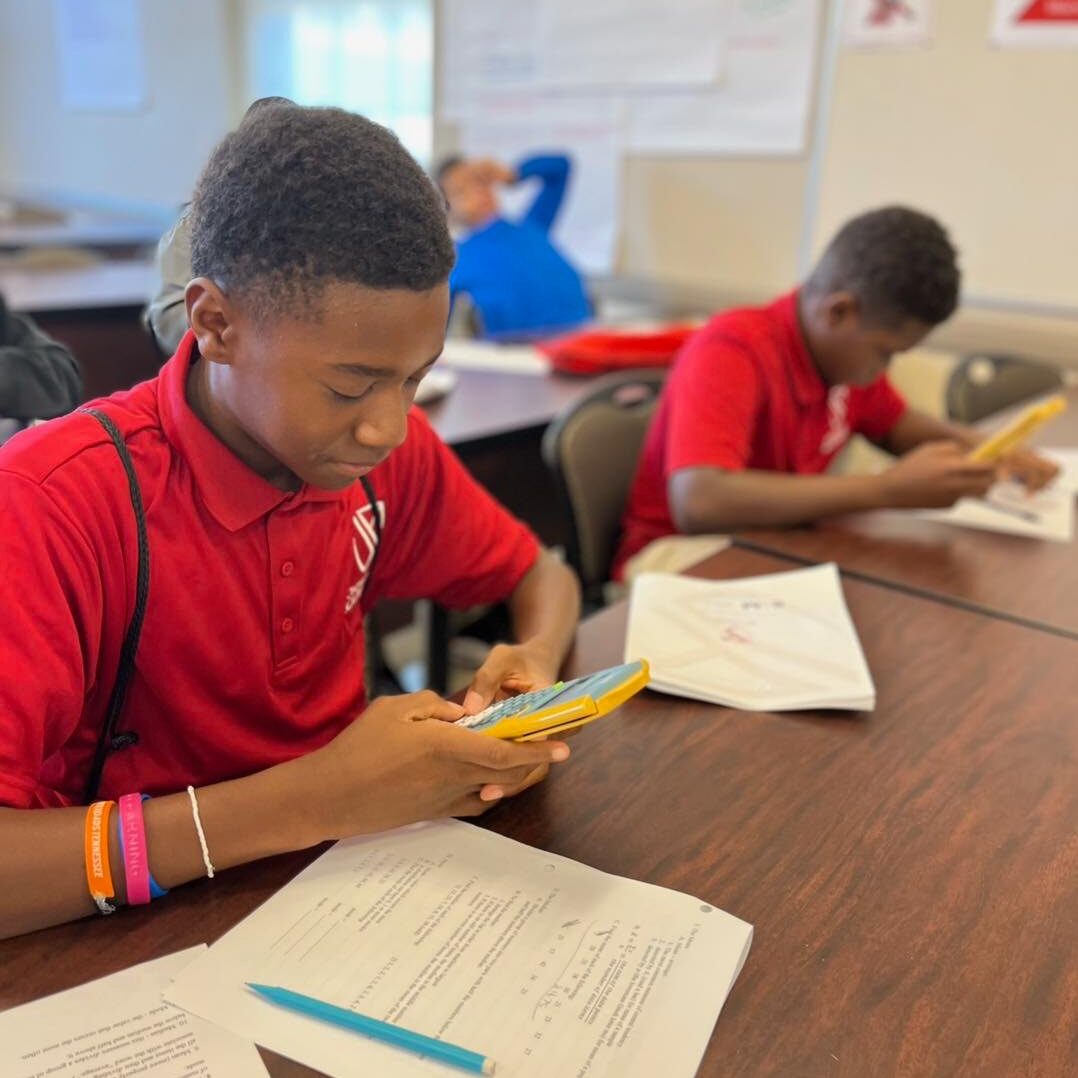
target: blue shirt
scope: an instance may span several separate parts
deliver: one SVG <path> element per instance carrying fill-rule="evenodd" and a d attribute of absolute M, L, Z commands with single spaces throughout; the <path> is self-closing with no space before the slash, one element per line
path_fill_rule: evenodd
<path fill-rule="evenodd" d="M 451 296 L 467 293 L 477 309 L 485 336 L 516 335 L 536 335 L 570 329 L 590 317 L 590 307 L 579 274 L 551 242 L 549 233 L 564 197 L 570 168 L 568 159 L 562 156 L 546 156 L 527 159 L 518 169 L 519 178 L 540 177 L 542 188 L 522 220 L 515 223 L 498 217 L 457 244 L 458 259 L 450 278 Z"/>

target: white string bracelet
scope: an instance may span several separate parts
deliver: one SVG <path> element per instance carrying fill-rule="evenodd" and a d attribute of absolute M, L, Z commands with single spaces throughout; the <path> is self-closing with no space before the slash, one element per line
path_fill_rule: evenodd
<path fill-rule="evenodd" d="M 206 876 L 210 879 L 214 878 L 215 872 L 210 858 L 209 851 L 201 819 L 195 790 L 192 784 L 187 789 L 191 804 L 193 819 L 201 849 L 202 856 L 206 871 Z"/>

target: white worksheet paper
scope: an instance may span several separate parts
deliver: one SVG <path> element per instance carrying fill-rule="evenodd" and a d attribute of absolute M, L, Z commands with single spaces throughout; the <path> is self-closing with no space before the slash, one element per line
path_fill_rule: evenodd
<path fill-rule="evenodd" d="M 496 1062 L 498 1078 L 548 1078 L 552 1075 L 622 1078 L 687 1078 L 695 1074 L 716 1019 L 746 957 L 752 937 L 752 926 L 692 896 L 606 874 L 452 819 L 339 843 L 218 942 L 178 978 L 167 993 L 168 1000 L 273 1050 L 342 1078 L 423 1076 L 445 1078 L 446 1066 L 269 1004 L 244 987 L 245 982 L 279 985 L 481 1053 Z"/>
<path fill-rule="evenodd" d="M 650 689 L 748 710 L 773 711 L 824 708 L 869 710 L 875 706 L 875 688 L 852 620 L 846 606 L 837 569 L 832 563 L 810 568 L 733 580 L 712 581 L 671 574 L 643 573 L 632 584 L 625 658 L 647 658 L 651 668 Z"/>
<path fill-rule="evenodd" d="M 202 945 L 140 965 L 0 1014 L 0 1074 L 7 1078 L 169 1078 L 264 1078 L 268 1073 L 253 1043 L 162 1001 L 161 994 L 175 976 L 208 948 Z"/>
<path fill-rule="evenodd" d="M 543 375 L 551 371 L 551 361 L 538 349 L 529 345 L 507 345 L 462 338 L 447 338 L 439 361 L 440 365 L 462 369 L 485 370 L 520 374 Z"/>
<path fill-rule="evenodd" d="M 1078 492 L 1078 448 L 1038 448 L 1038 452 L 1060 466 L 1061 472 L 1053 482 L 1053 486 L 1074 492 Z"/>
<path fill-rule="evenodd" d="M 1026 537 L 1061 542 L 1071 541 L 1074 536 L 1074 489 L 1057 479 L 1050 487 L 1030 495 L 1021 484 L 1012 481 L 996 483 L 983 499 L 964 498 L 948 509 L 922 511 L 921 516 L 944 523 Z"/>

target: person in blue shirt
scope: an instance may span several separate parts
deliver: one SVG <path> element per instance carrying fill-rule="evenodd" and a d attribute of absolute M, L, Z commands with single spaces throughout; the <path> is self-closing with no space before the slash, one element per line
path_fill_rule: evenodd
<path fill-rule="evenodd" d="M 592 315 L 580 275 L 553 243 L 549 234 L 563 201 L 570 173 L 570 161 L 563 155 L 529 157 L 514 170 L 494 160 L 452 156 L 439 164 L 434 176 L 446 200 L 451 225 L 457 233 L 457 262 L 449 280 L 453 299 L 467 294 L 477 313 L 482 335 L 493 338 L 526 338 L 553 334 L 574 328 Z M 499 215 L 497 187 L 522 182 L 537 177 L 541 188 L 521 220 L 512 222 Z"/>

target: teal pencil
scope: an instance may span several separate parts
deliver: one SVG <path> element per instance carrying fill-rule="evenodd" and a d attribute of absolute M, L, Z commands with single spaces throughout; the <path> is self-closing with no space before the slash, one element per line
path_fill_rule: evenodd
<path fill-rule="evenodd" d="M 317 1018 L 330 1024 L 358 1032 L 372 1038 L 475 1073 L 489 1075 L 495 1072 L 495 1063 L 483 1055 L 413 1031 L 280 987 L 247 982 L 247 986 L 266 999 L 288 1009 Z"/>

